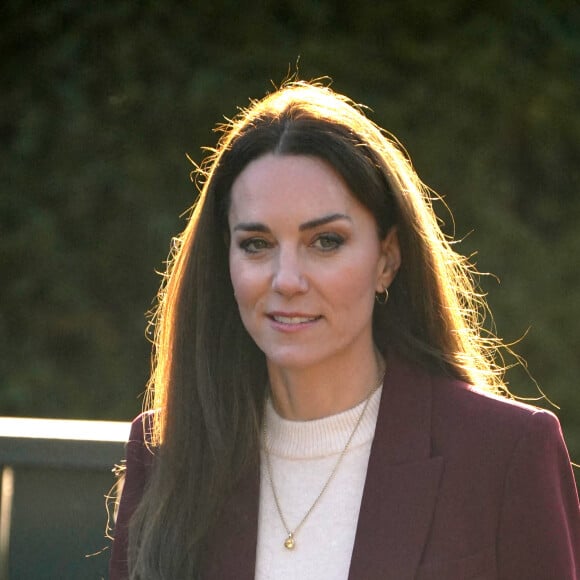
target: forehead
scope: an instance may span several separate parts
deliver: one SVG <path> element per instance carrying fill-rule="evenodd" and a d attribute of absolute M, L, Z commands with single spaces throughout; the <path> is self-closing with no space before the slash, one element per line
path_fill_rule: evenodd
<path fill-rule="evenodd" d="M 350 213 L 364 208 L 353 195 L 342 178 L 334 168 L 320 158 L 297 155 L 280 155 L 268 154 L 250 163 L 240 174 L 234 182 L 231 191 L 230 219 L 256 219 L 262 214 L 283 212 L 289 218 L 295 215 L 309 214 L 303 217 L 310 217 L 319 213 L 334 212 Z"/>

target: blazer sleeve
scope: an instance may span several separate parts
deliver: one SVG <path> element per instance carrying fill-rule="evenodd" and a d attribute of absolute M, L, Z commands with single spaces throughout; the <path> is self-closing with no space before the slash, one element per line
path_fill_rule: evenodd
<path fill-rule="evenodd" d="M 532 578 L 539 580 L 577 580 L 580 576 L 580 510 L 577 491 L 570 461 L 558 421 L 554 415 L 545 411 L 538 411 L 530 416 L 526 430 L 515 446 L 506 479 L 498 535 L 498 579 L 505 580 Z"/>
<path fill-rule="evenodd" d="M 128 527 L 130 519 L 139 503 L 142 497 L 145 485 L 148 480 L 153 457 L 152 453 L 145 443 L 146 432 L 149 428 L 150 418 L 147 414 L 142 414 L 133 421 L 131 428 L 129 440 L 126 446 L 126 466 L 122 491 L 115 524 L 114 537 L 109 565 L 109 580 L 128 580 Z"/>

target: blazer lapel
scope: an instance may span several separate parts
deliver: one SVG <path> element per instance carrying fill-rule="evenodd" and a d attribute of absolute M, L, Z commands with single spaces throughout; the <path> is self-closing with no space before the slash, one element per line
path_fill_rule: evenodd
<path fill-rule="evenodd" d="M 431 381 L 429 376 L 391 357 L 384 385 L 375 435 L 371 451 L 348 580 L 410 580 L 415 577 L 432 520 L 443 464 L 442 457 L 431 458 Z"/>

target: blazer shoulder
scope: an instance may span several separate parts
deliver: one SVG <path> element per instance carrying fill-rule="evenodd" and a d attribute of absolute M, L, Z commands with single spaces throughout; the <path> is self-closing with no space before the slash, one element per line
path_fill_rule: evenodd
<path fill-rule="evenodd" d="M 128 443 L 138 443 L 144 445 L 150 445 L 152 440 L 153 421 L 154 419 L 155 411 L 145 411 L 134 418 L 131 424 L 130 434 L 129 436 Z"/>
<path fill-rule="evenodd" d="M 492 446 L 507 453 L 516 446 L 521 439 L 533 433 L 543 434 L 562 440 L 562 434 L 560 424 L 556 416 L 550 411 L 522 402 L 486 392 L 460 381 L 439 377 L 433 379 L 433 397 L 432 416 L 434 437 L 443 445 L 449 444 L 452 448 L 456 445 Z"/>
<path fill-rule="evenodd" d="M 435 377 L 433 381 L 433 401 L 439 412 L 452 415 L 466 415 L 471 419 L 481 416 L 482 420 L 490 421 L 498 427 L 504 424 L 510 425 L 517 430 L 530 421 L 538 420 L 542 423 L 548 425 L 558 425 L 558 419 L 552 412 L 534 405 L 504 396 L 492 393 L 458 380 L 442 377 Z"/>
<path fill-rule="evenodd" d="M 126 580 L 128 576 L 128 561 L 127 556 L 129 523 L 132 516 L 141 500 L 147 483 L 149 479 L 154 458 L 154 452 L 150 444 L 151 440 L 153 413 L 148 411 L 136 417 L 132 422 L 129 438 L 126 447 L 126 462 L 121 481 L 121 493 L 116 518 L 114 533 L 114 538 L 109 566 L 109 580 Z"/>

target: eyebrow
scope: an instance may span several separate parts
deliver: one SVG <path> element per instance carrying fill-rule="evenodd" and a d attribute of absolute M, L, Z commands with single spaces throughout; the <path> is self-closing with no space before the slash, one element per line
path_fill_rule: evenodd
<path fill-rule="evenodd" d="M 346 220 L 352 223 L 352 219 L 348 215 L 339 213 L 334 213 L 318 218 L 308 221 L 304 223 L 299 226 L 299 230 L 302 231 L 312 229 L 336 221 L 342 220 Z"/>
<path fill-rule="evenodd" d="M 352 219 L 348 215 L 339 213 L 331 214 L 310 220 L 304 223 L 299 226 L 299 231 L 303 231 L 316 228 L 317 227 L 322 226 L 335 221 L 346 220 L 352 223 Z M 262 223 L 258 222 L 242 222 L 233 227 L 233 231 L 239 231 L 256 232 L 269 233 L 270 229 Z"/>

